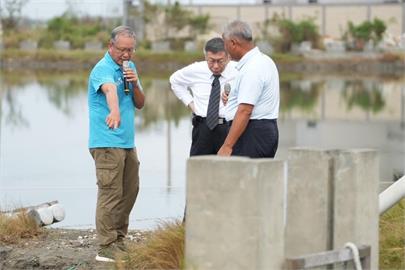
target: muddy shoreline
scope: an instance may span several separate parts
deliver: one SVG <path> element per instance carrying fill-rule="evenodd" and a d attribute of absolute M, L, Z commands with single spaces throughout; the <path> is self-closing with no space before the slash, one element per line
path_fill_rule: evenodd
<path fill-rule="evenodd" d="M 97 262 L 95 260 L 97 248 L 96 235 L 94 230 L 56 229 L 46 228 L 40 236 L 30 239 L 22 239 L 18 244 L 0 244 L 0 270 L 6 270 L 11 269 L 15 270 L 24 269 L 60 269 L 79 270 L 90 269 L 98 270 L 115 269 L 114 264 Z M 140 231 L 129 231 L 126 241 L 128 244 L 143 242 L 148 232 Z"/>

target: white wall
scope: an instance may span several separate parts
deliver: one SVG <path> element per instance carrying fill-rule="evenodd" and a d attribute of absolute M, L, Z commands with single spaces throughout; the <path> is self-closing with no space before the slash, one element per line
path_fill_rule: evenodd
<path fill-rule="evenodd" d="M 400 2 L 400 0 L 315 0 L 317 3 L 322 4 L 353 4 L 358 3 L 365 4 L 369 3 L 370 4 L 379 3 L 396 2 Z M 272 4 L 306 4 L 310 2 L 310 0 L 267 0 Z M 264 3 L 266 0 L 257 0 L 256 3 Z"/>

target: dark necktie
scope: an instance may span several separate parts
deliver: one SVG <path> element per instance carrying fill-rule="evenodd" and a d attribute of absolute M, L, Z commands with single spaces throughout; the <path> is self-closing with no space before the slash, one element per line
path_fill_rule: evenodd
<path fill-rule="evenodd" d="M 207 112 L 206 123 L 209 129 L 212 130 L 217 126 L 218 122 L 219 112 L 220 92 L 220 86 L 219 77 L 222 75 L 214 75 L 214 79 L 212 83 L 212 87 L 210 95 L 208 107 Z"/>

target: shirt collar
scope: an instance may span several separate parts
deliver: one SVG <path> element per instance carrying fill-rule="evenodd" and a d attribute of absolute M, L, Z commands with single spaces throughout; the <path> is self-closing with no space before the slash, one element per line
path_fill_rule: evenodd
<path fill-rule="evenodd" d="M 114 66 L 114 68 L 116 71 L 121 69 L 121 68 L 113 59 L 109 53 L 110 52 L 106 52 L 104 57 L 108 63 Z"/>
<path fill-rule="evenodd" d="M 229 64 L 229 62 L 221 74 L 220 78 L 222 78 L 226 79 L 230 77 L 230 69 L 232 68 Z M 210 69 L 209 68 L 207 63 L 207 68 L 210 75 L 210 79 L 214 79 L 214 75 Z"/>
<path fill-rule="evenodd" d="M 237 71 L 238 70 L 242 70 L 240 69 L 252 58 L 256 55 L 260 54 L 258 47 L 254 47 L 254 48 L 247 52 L 239 61 L 236 66 Z"/>

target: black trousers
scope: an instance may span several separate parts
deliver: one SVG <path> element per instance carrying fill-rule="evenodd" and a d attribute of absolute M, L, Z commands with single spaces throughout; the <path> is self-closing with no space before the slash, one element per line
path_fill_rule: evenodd
<path fill-rule="evenodd" d="M 229 127 L 223 119 L 219 119 L 222 123 L 217 125 L 212 131 L 206 126 L 205 118 L 198 116 L 194 116 L 192 121 L 193 125 L 192 136 L 192 143 L 190 151 L 190 156 L 205 155 L 216 155 L 219 149 L 221 148 L 228 133 Z"/>
<path fill-rule="evenodd" d="M 274 158 L 277 151 L 278 145 L 279 136 L 277 123 L 277 119 L 261 119 L 259 120 L 250 120 L 245 130 L 236 143 L 233 148 L 232 155 L 237 156 L 244 156 L 252 158 Z"/>

